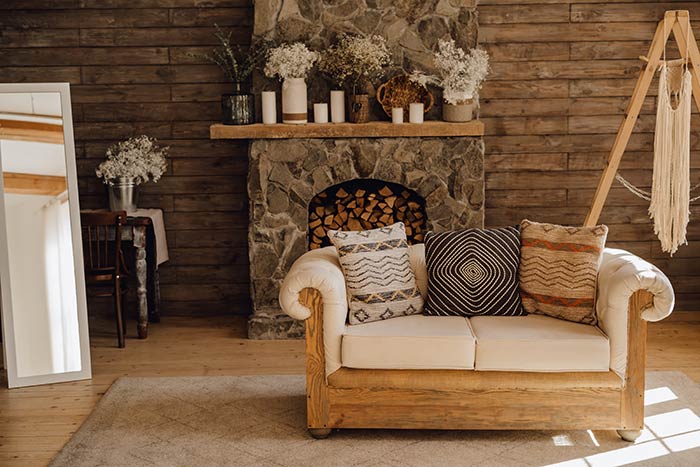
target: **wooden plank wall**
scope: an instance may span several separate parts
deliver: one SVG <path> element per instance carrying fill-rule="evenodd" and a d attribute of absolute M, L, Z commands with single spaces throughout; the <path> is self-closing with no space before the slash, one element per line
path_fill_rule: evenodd
<path fill-rule="evenodd" d="M 696 35 L 700 39 L 700 2 L 659 2 L 622 0 L 609 2 L 534 0 L 479 0 L 479 41 L 491 54 L 493 71 L 482 92 L 482 115 L 488 134 L 486 141 L 486 223 L 493 226 L 518 223 L 523 217 L 541 221 L 575 225 L 582 223 L 640 69 L 639 55 L 646 54 L 658 20 L 670 9 L 688 9 Z M 660 250 L 647 215 L 648 204 L 615 184 L 600 219 L 610 227 L 609 246 L 627 249 L 652 261 L 669 275 L 677 293 L 677 309 L 700 310 L 700 202 L 693 207 L 689 235 L 690 245 L 681 248 L 672 260 Z M 621 173 L 629 180 L 644 187 L 650 186 L 657 86 L 655 81 L 622 161 Z M 700 118 L 694 114 L 692 140 L 692 182 L 700 183 Z M 671 43 L 668 50 L 677 56 L 675 44 Z"/>
<path fill-rule="evenodd" d="M 248 285 L 246 176 L 247 172 L 247 143 L 211 142 L 208 138 L 208 125 L 220 118 L 219 96 L 227 87 L 218 68 L 188 54 L 209 50 L 214 43 L 214 23 L 231 30 L 241 44 L 249 43 L 252 27 L 252 0 L 1 0 L 0 5 L 0 82 L 27 82 L 62 81 L 71 82 L 81 201 L 82 208 L 106 207 L 105 187 L 94 177 L 94 169 L 104 156 L 106 147 L 119 140 L 146 133 L 171 146 L 171 159 L 167 175 L 157 184 L 144 185 L 141 203 L 143 207 L 161 207 L 165 212 L 171 260 L 161 270 L 163 312 L 167 314 L 249 313 Z"/>
<path fill-rule="evenodd" d="M 169 173 L 158 185 L 145 185 L 142 205 L 165 209 L 172 259 L 162 270 L 164 309 L 166 313 L 248 313 L 248 287 L 246 241 L 247 203 L 245 193 L 246 143 L 209 142 L 206 127 L 219 117 L 218 95 L 227 89 L 217 68 L 189 56 L 214 44 L 213 23 L 232 28 L 241 44 L 249 40 L 252 21 L 252 0 L 5 0 L 0 3 L 0 82 L 65 81 L 72 82 L 82 204 L 85 208 L 105 206 L 105 192 L 92 173 L 110 143 L 145 132 L 173 146 Z M 639 69 L 637 56 L 646 52 L 656 22 L 667 8 L 691 9 L 691 19 L 700 17 L 698 2 L 646 2 L 640 1 L 590 2 L 542 0 L 483 0 L 479 1 L 480 41 L 492 54 L 493 72 L 483 91 L 482 112 L 487 128 L 487 223 L 494 226 L 515 223 L 524 218 L 570 224 L 581 224 Z M 671 276 L 682 309 L 700 309 L 700 225 L 696 206 L 690 232 L 691 245 L 682 248 L 672 261 L 659 250 L 646 215 L 646 204 L 620 188 L 613 189 L 601 219 L 611 226 L 610 243 L 651 259 Z M 638 126 L 622 164 L 625 176 L 642 185 L 649 185 L 655 104 L 653 96 L 647 100 Z M 700 140 L 693 134 L 693 181 L 700 182 Z"/>

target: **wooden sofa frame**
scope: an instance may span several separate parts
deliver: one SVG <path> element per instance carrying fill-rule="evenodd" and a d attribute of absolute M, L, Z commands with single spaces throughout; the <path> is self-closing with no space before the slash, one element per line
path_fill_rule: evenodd
<path fill-rule="evenodd" d="M 629 302 L 627 370 L 623 381 L 614 371 L 596 372 L 544 373 L 453 370 L 388 370 L 340 368 L 326 378 L 323 333 L 323 304 L 320 291 L 307 287 L 300 293 L 300 302 L 312 311 L 306 322 L 306 381 L 308 430 L 314 438 L 326 438 L 334 428 L 445 429 L 583 429 L 616 430 L 624 440 L 634 441 L 643 429 L 647 322 L 641 318 L 641 312 L 652 303 L 653 296 L 643 289 L 633 294 Z"/>

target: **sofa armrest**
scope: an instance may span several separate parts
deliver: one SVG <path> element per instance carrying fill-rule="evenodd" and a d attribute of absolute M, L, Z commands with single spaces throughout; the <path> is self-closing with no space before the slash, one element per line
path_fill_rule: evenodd
<path fill-rule="evenodd" d="M 642 303 L 641 318 L 647 321 L 660 321 L 672 312 L 674 305 L 674 292 L 670 282 L 663 272 L 648 262 L 624 250 L 606 248 L 603 253 L 598 275 L 596 310 L 599 326 L 609 337 L 611 349 L 611 369 L 624 378 L 626 373 L 628 342 L 628 324 L 630 317 L 630 300 L 637 291 L 644 290 L 651 294 L 651 299 Z"/>
<path fill-rule="evenodd" d="M 300 293 L 307 288 L 317 289 L 321 294 L 323 306 L 323 334 L 326 374 L 327 376 L 341 367 L 341 341 L 345 328 L 348 310 L 346 286 L 344 276 L 338 260 L 336 249 L 332 246 L 307 252 L 294 262 L 280 289 L 279 300 L 282 310 L 290 316 L 296 319 L 305 320 L 311 316 L 311 310 L 300 301 Z"/>

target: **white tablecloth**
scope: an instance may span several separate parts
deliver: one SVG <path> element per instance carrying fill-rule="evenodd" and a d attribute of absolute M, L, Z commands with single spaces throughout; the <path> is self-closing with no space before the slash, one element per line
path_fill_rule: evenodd
<path fill-rule="evenodd" d="M 155 234 L 156 258 L 157 266 L 169 260 L 169 256 L 167 244 L 167 240 L 164 222 L 163 213 L 162 209 L 138 209 L 135 211 L 126 213 L 130 216 L 135 217 L 147 217 L 151 219 Z"/>

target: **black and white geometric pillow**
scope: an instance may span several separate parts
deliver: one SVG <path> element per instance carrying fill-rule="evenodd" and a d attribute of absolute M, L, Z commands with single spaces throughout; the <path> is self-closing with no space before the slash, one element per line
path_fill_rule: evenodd
<path fill-rule="evenodd" d="M 411 267 L 404 224 L 400 222 L 395 224 L 377 229 L 362 231 L 329 231 L 329 238 L 336 247 L 344 274 L 347 288 L 350 294 L 349 313 L 349 324 L 353 325 L 422 313 L 424 302 L 416 283 L 414 272 Z"/>
<path fill-rule="evenodd" d="M 518 271 L 520 258 L 520 233 L 519 226 L 489 229 L 469 229 L 436 233 L 428 232 L 425 239 L 425 246 L 428 277 L 428 297 L 425 307 L 425 314 L 448 316 L 471 316 L 486 315 L 517 316 L 525 314 L 522 307 L 519 291 Z"/>

